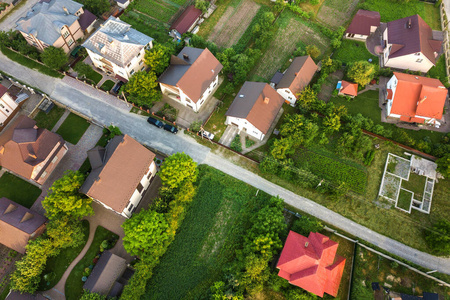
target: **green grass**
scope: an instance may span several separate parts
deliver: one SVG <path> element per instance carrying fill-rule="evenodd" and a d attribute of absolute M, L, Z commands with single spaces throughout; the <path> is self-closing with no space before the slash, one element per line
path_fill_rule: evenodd
<path fill-rule="evenodd" d="M 235 245 L 242 234 L 242 229 L 236 225 L 243 204 L 256 194 L 256 189 L 221 172 L 205 165 L 199 165 L 200 172 L 198 181 L 198 190 L 177 235 L 158 265 L 154 270 L 154 275 L 148 283 L 145 299 L 206 299 L 209 289 L 213 282 L 222 279 L 223 267 L 234 258 Z M 260 191 L 257 196 L 263 200 L 268 199 L 268 195 Z"/>
<path fill-rule="evenodd" d="M 34 119 L 36 121 L 36 125 L 40 128 L 45 128 L 51 131 L 52 129 L 64 113 L 65 109 L 61 107 L 55 105 L 47 115 L 44 111 L 39 111 L 39 112 Z"/>
<path fill-rule="evenodd" d="M 135 29 L 151 37 L 156 41 L 160 43 L 164 43 L 172 39 L 167 35 L 168 29 L 168 25 L 151 18 L 138 12 L 134 11 L 126 11 L 120 18 L 124 21 L 131 25 Z"/>
<path fill-rule="evenodd" d="M 448 84 L 448 80 L 446 70 L 445 59 L 445 55 L 441 55 L 441 56 L 438 60 L 435 66 L 430 69 L 427 74 L 428 75 L 433 78 L 436 78 L 440 80 L 443 84 L 447 86 Z"/>
<path fill-rule="evenodd" d="M 425 188 L 426 181 L 426 177 L 417 174 L 412 172 L 410 172 L 408 181 L 404 180 L 402 180 L 402 188 L 413 192 L 414 194 L 414 199 L 420 200 L 421 201 L 423 196 L 423 192 Z"/>
<path fill-rule="evenodd" d="M 7 172 L 5 172 L 0 178 L 0 197 L 5 197 L 25 207 L 30 208 L 34 203 L 41 193 L 40 189 L 34 185 L 26 181 Z"/>
<path fill-rule="evenodd" d="M 0 47 L 1 52 L 10 59 L 28 68 L 33 69 L 43 74 L 53 77 L 57 78 L 61 78 L 65 76 L 50 68 L 44 65 L 42 65 L 24 56 L 9 49 L 5 47 Z"/>
<path fill-rule="evenodd" d="M 90 124 L 86 120 L 79 116 L 72 113 L 71 112 L 56 133 L 61 135 L 64 140 L 72 144 L 76 145 L 86 131 Z"/>
<path fill-rule="evenodd" d="M 83 219 L 82 223 L 82 231 L 84 234 L 84 239 L 82 244 L 76 247 L 62 249 L 58 255 L 54 257 L 49 258 L 46 265 L 44 270 L 42 273 L 42 277 L 47 274 L 53 273 L 54 274 L 48 284 L 42 279 L 40 283 L 39 290 L 49 290 L 57 284 L 68 267 L 72 262 L 79 254 L 86 244 L 89 236 L 89 222 Z"/>
<path fill-rule="evenodd" d="M 93 264 L 93 260 L 99 252 L 100 247 L 101 243 L 105 240 L 109 240 L 115 238 L 119 236 L 100 226 L 98 226 L 95 232 L 94 238 L 91 245 L 85 255 L 72 270 L 66 282 L 65 291 L 66 299 L 71 300 L 71 299 L 75 300 L 80 299 L 83 292 L 83 288 L 84 282 L 81 280 L 83 276 L 84 270 L 86 268 Z"/>
<path fill-rule="evenodd" d="M 400 189 L 399 195 L 398 197 L 396 206 L 405 210 L 409 212 L 410 208 L 412 200 L 412 193 L 402 189 Z"/>
<path fill-rule="evenodd" d="M 102 77 L 102 75 L 97 72 L 96 71 L 92 69 L 93 70 L 86 74 L 85 73 L 85 77 L 89 80 L 96 85 L 101 81 Z"/>
<path fill-rule="evenodd" d="M 341 61 L 344 63 L 349 64 L 354 62 L 364 60 L 362 61 L 367 61 L 368 59 L 372 59 L 374 63 L 378 63 L 378 57 L 371 54 L 367 49 L 364 42 L 355 41 L 347 39 L 343 39 L 342 42 L 341 47 L 334 52 L 332 59 L 336 59 Z"/>
<path fill-rule="evenodd" d="M 178 10 L 179 5 L 175 6 L 169 3 L 163 1 L 153 0 L 137 0 L 134 4 L 135 9 L 151 17 L 164 23 L 168 23 L 171 18 Z"/>
<path fill-rule="evenodd" d="M 5 287 L 0 295 L 0 300 L 4 300 L 7 296 L 9 294 L 10 288 L 10 283 L 7 283 L 9 284 Z"/>
<path fill-rule="evenodd" d="M 106 80 L 102 85 L 100 88 L 105 91 L 110 91 L 113 87 L 115 84 L 114 82 L 110 80 Z"/>

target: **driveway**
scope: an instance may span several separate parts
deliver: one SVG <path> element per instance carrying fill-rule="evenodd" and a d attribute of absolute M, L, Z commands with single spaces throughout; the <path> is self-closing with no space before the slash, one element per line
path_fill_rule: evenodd
<path fill-rule="evenodd" d="M 25 68 L 0 55 L 0 68 L 5 71 L 31 85 L 35 85 L 48 93 L 53 98 L 92 118 L 101 124 L 106 125 L 113 124 L 120 127 L 121 131 L 128 134 L 140 142 L 169 155 L 178 152 L 184 152 L 192 157 L 197 162 L 207 164 L 272 195 L 279 195 L 289 204 L 328 223 L 389 252 L 426 268 L 450 275 L 450 258 L 444 258 L 436 257 L 412 248 L 375 232 L 348 219 L 302 196 L 297 195 L 254 174 L 245 169 L 234 164 L 226 159 L 212 153 L 210 149 L 197 143 L 194 139 L 181 132 L 177 135 L 173 135 L 146 123 L 146 117 L 131 114 L 126 110 L 119 99 L 106 101 L 102 98 L 96 98 L 98 91 L 92 88 L 77 89 L 61 80 L 48 77 L 36 72 Z"/>
<path fill-rule="evenodd" d="M 16 23 L 20 18 L 25 16 L 27 12 L 31 10 L 31 7 L 35 5 L 40 0 L 22 0 L 22 2 L 27 2 L 18 8 L 17 7 L 12 10 L 14 11 L 9 12 L 5 17 L 1 19 L 0 27 L 0 31 L 7 31 L 15 29 Z M 21 3 L 20 1 L 19 4 Z"/>

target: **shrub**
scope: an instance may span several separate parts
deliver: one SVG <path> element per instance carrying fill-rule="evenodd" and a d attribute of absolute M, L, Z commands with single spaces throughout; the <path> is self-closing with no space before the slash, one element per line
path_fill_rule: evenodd
<path fill-rule="evenodd" d="M 242 145 L 240 140 L 240 136 L 238 135 L 237 134 L 231 143 L 230 148 L 235 151 L 238 152 L 242 152 Z"/>
<path fill-rule="evenodd" d="M 320 56 L 321 52 L 317 46 L 313 45 L 308 45 L 306 48 L 306 50 L 307 54 L 311 56 L 311 58 L 315 59 Z"/>
<path fill-rule="evenodd" d="M 300 218 L 294 221 L 291 230 L 300 234 L 307 237 L 308 236 L 310 232 L 319 232 L 323 229 L 324 225 L 320 222 L 322 221 L 312 217 L 302 216 Z"/>
<path fill-rule="evenodd" d="M 375 154 L 375 150 L 371 150 L 367 152 L 365 156 L 364 163 L 366 166 L 370 166 L 374 158 Z"/>

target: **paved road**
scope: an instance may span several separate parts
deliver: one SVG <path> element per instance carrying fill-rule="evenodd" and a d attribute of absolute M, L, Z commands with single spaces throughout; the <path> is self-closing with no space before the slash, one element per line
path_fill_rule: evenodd
<path fill-rule="evenodd" d="M 26 2 L 23 6 L 13 9 L 13 11 L 9 13 L 4 17 L 5 19 L 0 24 L 0 31 L 8 31 L 15 28 L 16 24 L 17 21 L 22 17 L 26 16 L 26 13 L 31 10 L 31 7 L 36 4 L 39 0 L 21 0 Z"/>
<path fill-rule="evenodd" d="M 450 259 L 435 257 L 412 248 L 377 233 L 346 218 L 308 199 L 295 194 L 260 177 L 236 165 L 225 159 L 210 152 L 209 148 L 198 144 L 187 135 L 180 133 L 176 136 L 147 124 L 144 117 L 128 113 L 128 109 L 121 103 L 114 105 L 110 99 L 106 102 L 91 95 L 97 95 L 98 91 L 94 89 L 82 89 L 63 80 L 55 79 L 27 69 L 14 63 L 0 54 L 0 68 L 14 76 L 37 87 L 46 92 L 53 98 L 94 119 L 98 122 L 106 125 L 113 124 L 119 126 L 121 130 L 141 142 L 168 154 L 184 151 L 197 162 L 207 164 L 262 190 L 272 195 L 278 195 L 291 205 L 323 220 L 330 224 L 398 256 L 408 260 L 418 265 L 450 275 Z"/>

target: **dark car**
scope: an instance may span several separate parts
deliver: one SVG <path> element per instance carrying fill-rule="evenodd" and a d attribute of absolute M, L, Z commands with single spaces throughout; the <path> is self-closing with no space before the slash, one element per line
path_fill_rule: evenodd
<path fill-rule="evenodd" d="M 124 83 L 121 81 L 120 81 L 113 87 L 112 91 L 113 93 L 118 94 L 118 93 L 120 89 Z"/>
<path fill-rule="evenodd" d="M 176 134 L 178 131 L 177 127 L 173 126 L 169 124 L 165 124 L 163 128 L 165 130 L 170 132 L 174 134 Z"/>
<path fill-rule="evenodd" d="M 162 128 L 164 125 L 164 123 L 152 117 L 149 117 L 147 120 L 147 122 L 159 128 Z"/>

